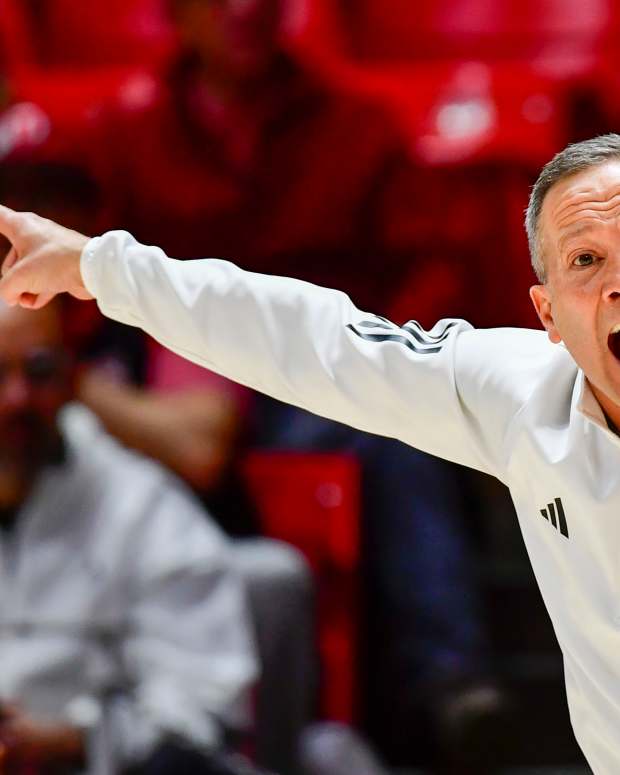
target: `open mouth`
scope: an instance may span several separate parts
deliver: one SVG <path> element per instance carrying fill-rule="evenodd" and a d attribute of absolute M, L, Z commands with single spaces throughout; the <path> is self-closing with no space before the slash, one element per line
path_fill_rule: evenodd
<path fill-rule="evenodd" d="M 612 328 L 608 336 L 608 346 L 610 350 L 616 359 L 620 360 L 620 324 L 615 324 Z"/>

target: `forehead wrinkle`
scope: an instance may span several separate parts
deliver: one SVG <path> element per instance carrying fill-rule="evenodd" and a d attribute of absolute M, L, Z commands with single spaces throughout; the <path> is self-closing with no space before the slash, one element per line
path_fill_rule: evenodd
<path fill-rule="evenodd" d="M 620 184 L 617 183 L 611 187 L 605 184 L 591 185 L 584 188 L 582 182 L 575 182 L 560 194 L 560 199 L 552 210 L 552 216 L 554 219 L 562 219 L 564 211 L 578 208 L 587 203 L 595 210 L 608 208 L 616 197 L 620 197 Z"/>
<path fill-rule="evenodd" d="M 620 198 L 617 202 L 607 208 L 595 209 L 588 207 L 584 209 L 578 209 L 566 214 L 562 220 L 557 225 L 559 230 L 565 229 L 576 223 L 580 223 L 586 221 L 592 221 L 592 225 L 599 223 L 604 224 L 616 220 L 620 212 Z"/>
<path fill-rule="evenodd" d="M 595 207 L 590 201 L 573 204 L 569 207 L 565 207 L 562 216 L 556 215 L 556 228 L 562 230 L 575 223 L 585 219 L 603 222 L 614 220 L 618 214 L 618 208 L 620 208 L 620 193 L 610 199 L 604 206 Z"/>
<path fill-rule="evenodd" d="M 561 201 L 555 209 L 552 215 L 554 218 L 558 218 L 558 225 L 561 225 L 562 220 L 571 215 L 573 211 L 581 209 L 585 205 L 587 205 L 586 209 L 598 212 L 605 212 L 617 206 L 618 202 L 613 200 L 620 200 L 620 187 L 617 191 L 604 199 L 591 198 L 590 195 L 576 197 L 572 197 L 567 201 Z M 568 196 L 571 196 L 569 192 Z"/>

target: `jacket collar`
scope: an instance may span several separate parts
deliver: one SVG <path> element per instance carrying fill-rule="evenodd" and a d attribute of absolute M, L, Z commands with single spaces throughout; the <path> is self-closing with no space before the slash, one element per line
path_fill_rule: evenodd
<path fill-rule="evenodd" d="M 612 437 L 616 442 L 620 444 L 620 439 L 617 433 L 611 429 L 602 408 L 597 400 L 585 375 L 583 370 L 579 369 L 575 386 L 575 403 L 577 411 L 581 413 L 584 417 L 602 429 Z"/>

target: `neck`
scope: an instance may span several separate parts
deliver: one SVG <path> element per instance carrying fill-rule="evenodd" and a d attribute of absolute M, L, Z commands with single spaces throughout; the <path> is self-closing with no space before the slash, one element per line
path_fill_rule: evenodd
<path fill-rule="evenodd" d="M 608 426 L 611 431 L 620 437 L 620 405 L 616 403 L 605 394 L 589 382 L 592 391 L 602 409 L 604 415 Z"/>

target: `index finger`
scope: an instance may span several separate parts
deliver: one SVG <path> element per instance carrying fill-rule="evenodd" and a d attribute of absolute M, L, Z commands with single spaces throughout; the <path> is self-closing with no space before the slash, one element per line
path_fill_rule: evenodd
<path fill-rule="evenodd" d="M 19 233 L 18 215 L 17 212 L 5 206 L 0 204 L 0 233 L 6 236 L 13 244 Z"/>

